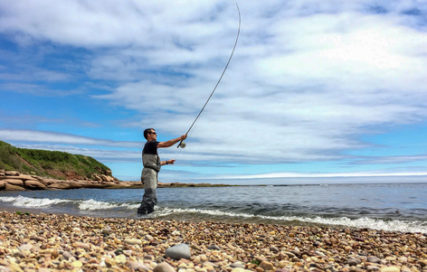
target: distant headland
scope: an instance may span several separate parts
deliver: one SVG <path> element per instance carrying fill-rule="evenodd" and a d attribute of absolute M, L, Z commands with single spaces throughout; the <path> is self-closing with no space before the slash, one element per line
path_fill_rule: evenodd
<path fill-rule="evenodd" d="M 128 181 L 122 181 L 113 176 L 111 169 L 100 162 L 89 156 L 77 155 L 64 152 L 33 149 L 18 148 L 0 140 L 0 190 L 14 191 L 31 190 L 54 190 L 63 189 L 96 188 L 116 189 L 125 188 L 143 188 L 142 182 Z M 223 184 L 210 184 L 204 183 L 200 184 L 174 183 L 159 183 L 158 188 L 179 187 L 207 187 L 230 186 Z"/>

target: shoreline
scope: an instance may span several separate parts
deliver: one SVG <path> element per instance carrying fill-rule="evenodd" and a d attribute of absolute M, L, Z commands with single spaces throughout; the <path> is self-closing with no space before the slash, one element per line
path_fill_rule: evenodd
<path fill-rule="evenodd" d="M 80 189 L 88 189 L 92 188 L 97 189 L 143 189 L 144 185 L 139 181 L 123 181 L 113 177 L 114 176 L 100 175 L 95 175 L 95 179 L 71 179 L 65 180 L 26 174 L 23 174 L 17 171 L 5 171 L 4 169 L 0 169 L 0 191 L 23 191 L 46 190 L 57 190 Z M 239 186 L 237 185 L 201 183 L 182 183 L 178 182 L 164 183 L 158 182 L 158 188 L 177 188 L 200 187 L 228 187 Z"/>
<path fill-rule="evenodd" d="M 244 217 L 234 216 L 205 214 L 201 213 L 195 215 L 191 213 L 185 214 L 179 212 L 175 213 L 168 213 L 164 214 L 155 212 L 150 216 L 146 216 L 142 217 L 137 215 L 135 206 L 134 212 L 130 214 L 114 213 L 97 213 L 73 211 L 66 211 L 43 209 L 32 207 L 2 206 L 0 209 L 8 212 L 22 214 L 46 214 L 65 215 L 81 217 L 109 218 L 128 219 L 141 220 L 139 219 L 153 220 L 157 220 L 200 223 L 198 222 L 208 222 L 230 224 L 247 224 L 270 225 L 297 226 L 318 227 L 336 229 L 352 229 L 356 230 L 367 229 L 375 231 L 407 233 L 413 233 L 427 235 L 425 228 L 406 225 L 402 227 L 400 224 L 408 223 L 404 221 L 392 220 L 393 224 L 387 225 L 388 223 L 379 219 L 373 219 L 369 224 L 365 222 L 368 218 L 362 219 L 365 223 L 360 225 L 356 223 L 350 224 L 345 220 L 332 221 L 317 219 L 319 220 L 307 220 L 307 218 L 284 219 L 257 217 L 257 216 Z M 383 227 L 376 227 L 379 223 Z"/>
<path fill-rule="evenodd" d="M 336 226 L 306 226 L 242 223 L 225 223 L 204 221 L 196 222 L 154 219 L 105 218 L 101 217 L 75 216 L 66 214 L 20 213 L 2 210 L 0 214 L 0 270 L 8 268 L 16 272 L 25 269 L 43 271 L 59 270 L 136 271 L 185 271 L 284 271 L 422 271 L 427 269 L 426 234 L 381 231 L 368 229 L 355 229 Z M 165 256 L 165 250 L 174 245 L 184 243 L 190 246 L 191 258 L 175 260 Z M 172 270 L 159 270 L 158 265 L 167 262 Z"/>

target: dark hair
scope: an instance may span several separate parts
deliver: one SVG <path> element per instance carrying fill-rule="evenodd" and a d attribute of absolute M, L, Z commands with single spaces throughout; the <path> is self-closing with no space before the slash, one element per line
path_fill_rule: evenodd
<path fill-rule="evenodd" d="M 146 130 L 145 128 L 143 135 L 144 133 L 144 138 L 147 139 L 147 135 L 153 130 L 156 130 L 153 128 L 147 128 Z"/>

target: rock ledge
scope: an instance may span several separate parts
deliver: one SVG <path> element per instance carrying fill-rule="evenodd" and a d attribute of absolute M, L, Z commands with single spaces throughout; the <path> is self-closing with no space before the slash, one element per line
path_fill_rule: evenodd
<path fill-rule="evenodd" d="M 16 171 L 5 171 L 4 169 L 0 169 L 0 191 L 13 191 L 36 190 L 52 190 L 67 189 L 90 188 L 105 188 L 109 189 L 130 188 L 142 188 L 142 184 L 138 182 L 125 181 L 121 181 L 111 176 L 103 175 L 94 175 L 93 180 L 79 180 L 75 179 L 71 180 L 63 180 L 23 174 Z"/>

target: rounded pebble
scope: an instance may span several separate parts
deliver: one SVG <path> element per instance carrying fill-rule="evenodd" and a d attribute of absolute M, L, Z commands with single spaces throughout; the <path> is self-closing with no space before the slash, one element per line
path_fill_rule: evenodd
<path fill-rule="evenodd" d="M 178 244 L 167 249 L 165 254 L 167 255 L 165 256 L 172 258 L 172 259 L 176 259 L 178 260 L 182 258 L 186 259 L 190 259 L 191 257 L 190 247 L 186 244 Z"/>

